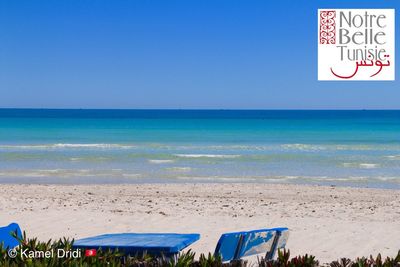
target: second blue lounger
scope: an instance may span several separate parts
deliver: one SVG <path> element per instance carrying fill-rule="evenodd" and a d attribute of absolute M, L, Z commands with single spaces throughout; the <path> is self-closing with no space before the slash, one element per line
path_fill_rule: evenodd
<path fill-rule="evenodd" d="M 221 255 L 224 262 L 225 261 L 237 260 L 245 257 L 260 254 L 265 254 L 265 260 L 272 260 L 276 252 L 279 248 L 284 248 L 288 239 L 289 232 L 288 228 L 272 228 L 270 229 L 264 229 L 249 231 L 226 233 L 221 236 L 219 240 L 215 251 L 215 255 Z"/>

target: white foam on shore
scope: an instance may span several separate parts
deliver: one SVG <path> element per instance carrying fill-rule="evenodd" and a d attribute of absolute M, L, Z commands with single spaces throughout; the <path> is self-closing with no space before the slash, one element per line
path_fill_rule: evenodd
<path fill-rule="evenodd" d="M 359 166 L 360 168 L 367 169 L 371 169 L 378 168 L 379 166 L 379 164 L 365 163 L 360 163 Z"/>
<path fill-rule="evenodd" d="M 61 178 L 84 177 L 122 177 L 120 176 L 127 177 L 138 177 L 142 174 L 132 173 L 126 173 L 121 169 L 98 170 L 82 169 L 30 169 L 28 170 L 7 170 L 0 172 L 0 177 L 54 177 Z"/>
<path fill-rule="evenodd" d="M 161 164 L 172 163 L 175 161 L 173 160 L 161 160 L 153 159 L 149 159 L 148 162 L 154 164 Z"/>
<path fill-rule="evenodd" d="M 361 182 L 366 181 L 371 178 L 369 178 L 364 176 L 351 176 L 347 177 L 329 177 L 331 178 L 325 177 L 315 180 L 323 181 L 338 182 Z"/>
<path fill-rule="evenodd" d="M 84 159 L 85 158 L 80 158 L 78 157 L 74 158 L 74 157 L 69 159 L 72 161 L 80 161 Z"/>
<path fill-rule="evenodd" d="M 355 165 L 352 163 L 351 163 L 346 162 L 341 164 L 345 167 L 351 167 Z"/>
<path fill-rule="evenodd" d="M 257 178 L 253 178 L 249 177 L 250 178 L 244 177 L 230 177 L 212 176 L 208 177 L 202 176 L 179 176 L 181 177 L 176 177 L 176 179 L 181 180 L 185 180 L 204 181 L 211 181 L 218 182 L 216 181 L 235 182 L 240 182 L 253 181 L 257 181 Z"/>
<path fill-rule="evenodd" d="M 369 169 L 374 169 L 379 167 L 380 166 L 379 164 L 371 163 L 350 163 L 346 162 L 341 164 L 347 168 L 352 168 Z"/>
<path fill-rule="evenodd" d="M 286 150 L 312 151 L 330 150 L 331 151 L 373 151 L 399 150 L 400 146 L 396 145 L 374 144 L 376 145 L 358 144 L 310 144 L 296 143 L 291 144 L 282 144 L 281 147 Z"/>
<path fill-rule="evenodd" d="M 237 158 L 241 156 L 239 155 L 232 155 L 214 154 L 174 154 L 174 156 L 185 158 Z"/>
<path fill-rule="evenodd" d="M 388 155 L 390 156 L 385 156 L 385 158 L 388 158 L 390 160 L 400 160 L 400 155 Z"/>
<path fill-rule="evenodd" d="M 304 150 L 310 151 L 321 150 L 325 150 L 328 148 L 325 146 L 320 145 L 306 144 L 302 144 L 296 143 L 298 144 L 284 144 L 283 143 L 282 148 L 287 149 Z"/>
<path fill-rule="evenodd" d="M 400 177 L 392 176 L 379 176 L 375 178 L 378 180 L 383 181 L 387 181 L 396 183 L 400 183 Z"/>

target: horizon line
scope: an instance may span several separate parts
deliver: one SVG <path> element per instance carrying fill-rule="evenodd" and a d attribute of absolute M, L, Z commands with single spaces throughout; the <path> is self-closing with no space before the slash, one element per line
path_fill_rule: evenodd
<path fill-rule="evenodd" d="M 400 108 L 396 109 L 378 108 L 320 108 L 281 108 L 261 109 L 257 108 L 253 109 L 249 108 L 52 108 L 22 107 L 24 108 L 18 107 L 0 107 L 0 110 L 55 110 L 53 111 L 62 110 L 80 110 L 84 111 L 99 110 L 105 110 L 138 111 L 155 111 L 159 110 L 174 111 L 400 111 Z"/>

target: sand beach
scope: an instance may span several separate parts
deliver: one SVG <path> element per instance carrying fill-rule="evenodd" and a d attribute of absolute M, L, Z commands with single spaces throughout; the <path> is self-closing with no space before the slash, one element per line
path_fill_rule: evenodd
<path fill-rule="evenodd" d="M 90 185 L 31 185 L 3 184 L 0 188 L 0 226 L 17 221 L 29 236 L 45 240 L 60 237 L 80 238 L 104 233 L 125 232 L 164 232 L 201 233 L 201 239 L 190 247 L 198 253 L 213 251 L 220 235 L 224 232 L 283 226 L 289 227 L 291 232 L 287 246 L 293 255 L 308 253 L 315 255 L 321 262 L 327 262 L 342 257 L 366 256 L 380 252 L 384 255 L 395 255 L 400 247 L 400 190 L 301 185 L 255 184 L 159 184 Z"/>

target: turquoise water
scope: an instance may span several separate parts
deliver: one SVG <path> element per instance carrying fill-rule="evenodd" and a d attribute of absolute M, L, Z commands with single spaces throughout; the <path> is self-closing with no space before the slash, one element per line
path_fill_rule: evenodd
<path fill-rule="evenodd" d="M 38 110 L 0 109 L 0 183 L 131 183 L 154 182 L 242 182 L 297 183 L 370 187 L 400 188 L 400 111 L 228 111 L 162 110 Z"/>

